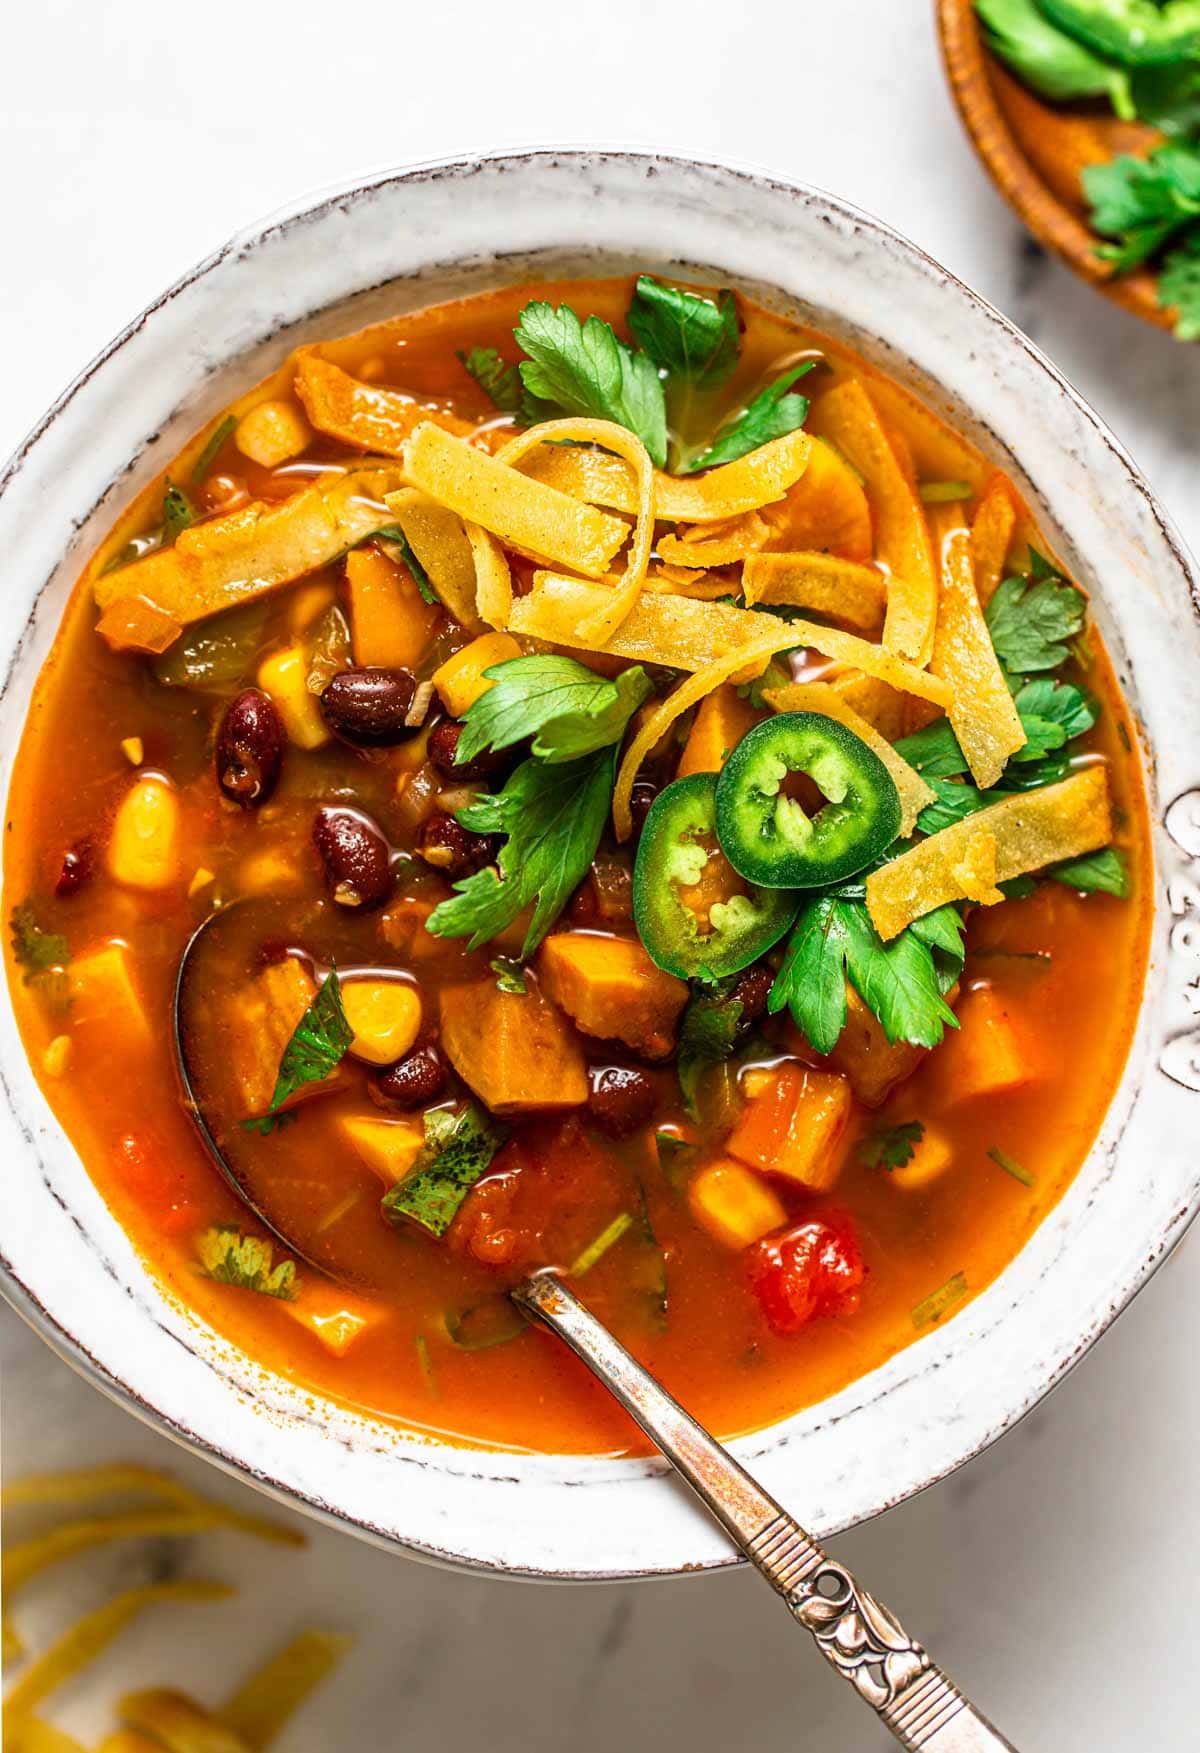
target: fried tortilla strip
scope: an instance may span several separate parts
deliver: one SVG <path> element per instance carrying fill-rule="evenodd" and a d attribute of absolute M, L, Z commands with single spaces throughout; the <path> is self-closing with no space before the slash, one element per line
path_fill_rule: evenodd
<path fill-rule="evenodd" d="M 870 510 L 861 477 L 832 445 L 814 436 L 807 467 L 801 479 L 788 490 L 783 500 L 765 508 L 764 515 L 778 533 L 771 545 L 792 550 L 823 551 L 866 564 L 872 557 L 873 541 Z"/>
<path fill-rule="evenodd" d="M 977 495 L 983 487 L 990 467 L 984 459 L 953 430 L 899 385 L 881 376 L 871 375 L 864 382 L 872 402 L 886 426 L 903 437 L 905 448 L 921 481 L 965 481 Z"/>
<path fill-rule="evenodd" d="M 472 423 L 424 406 L 419 400 L 400 391 L 361 382 L 308 348 L 296 352 L 294 388 L 314 428 L 348 445 L 398 458 L 418 425 L 430 420 L 452 434 L 469 437 L 475 429 Z"/>
<path fill-rule="evenodd" d="M 118 1703 L 118 1713 L 126 1730 L 146 1736 L 151 1743 L 169 1753 L 247 1753 L 246 1742 L 183 1692 L 167 1688 L 153 1688 L 125 1695 Z"/>
<path fill-rule="evenodd" d="M 462 518 L 488 530 L 506 544 L 535 559 L 565 566 L 592 577 L 602 577 L 630 534 L 626 523 L 547 485 L 426 422 L 419 426 L 405 447 L 403 463 L 407 482 Z"/>
<path fill-rule="evenodd" d="M 867 907 L 881 939 L 889 940 L 914 921 L 947 902 L 968 898 L 964 878 L 977 886 L 981 874 L 979 837 L 990 834 L 995 841 L 994 884 L 1100 849 L 1111 840 L 1112 824 L 1106 768 L 1093 764 L 1054 785 L 1012 795 L 931 836 L 868 876 L 866 883 Z"/>
<path fill-rule="evenodd" d="M 479 619 L 489 628 L 500 629 L 506 628 L 513 600 L 511 569 L 503 549 L 495 537 L 478 525 L 468 522 L 463 526 L 473 555 L 476 584 L 476 609 Z"/>
<path fill-rule="evenodd" d="M 971 552 L 974 565 L 976 590 L 981 607 L 986 607 L 1004 575 L 1005 566 L 1016 523 L 1017 509 L 1012 490 L 1005 476 L 997 471 L 992 477 L 979 503 L 971 528 Z"/>
<path fill-rule="evenodd" d="M 779 500 L 803 474 L 808 464 L 811 442 L 806 432 L 799 430 L 760 446 L 741 459 L 686 479 L 655 473 L 655 515 L 660 521 L 704 524 L 721 523 Z M 521 463 L 521 472 L 570 496 L 632 515 L 637 512 L 639 502 L 635 478 L 625 461 L 599 450 L 557 447 L 535 451 Z"/>
<path fill-rule="evenodd" d="M 647 592 L 673 594 L 698 600 L 716 601 L 731 595 L 729 579 L 717 573 L 699 572 L 675 566 L 661 566 L 648 572 L 645 587 Z"/>
<path fill-rule="evenodd" d="M 417 559 L 443 603 L 457 621 L 473 633 L 482 633 L 488 630 L 477 609 L 477 579 L 475 554 L 461 516 L 411 487 L 388 494 L 387 502 L 390 519 L 401 527 Z"/>
<path fill-rule="evenodd" d="M 941 566 L 941 590 L 931 670 L 949 683 L 952 697 L 948 715 L 977 787 L 984 790 L 996 784 L 1011 756 L 1027 742 L 1019 714 L 997 658 L 976 592 L 969 533 L 957 506 L 933 506 L 930 521 Z"/>
<path fill-rule="evenodd" d="M 660 559 L 668 564 L 705 569 L 734 564 L 761 549 L 772 535 L 771 527 L 758 512 L 749 512 L 722 525 L 700 526 L 687 530 L 680 536 L 666 534 L 659 539 L 657 549 Z"/>
<path fill-rule="evenodd" d="M 348 1637 L 312 1629 L 297 1636 L 251 1676 L 216 1714 L 220 1723 L 236 1735 L 242 1745 L 256 1753 L 270 1745 L 296 1711 L 348 1653 L 352 1640 Z"/>
<path fill-rule="evenodd" d="M 365 465 L 310 487 L 280 503 L 255 502 L 229 514 L 183 530 L 173 545 L 94 580 L 94 597 L 101 611 L 123 598 L 138 597 L 185 625 L 269 593 L 333 561 L 394 519 L 383 497 L 401 486 L 403 479 L 399 464 Z"/>
<path fill-rule="evenodd" d="M 812 429 L 835 444 L 862 475 L 872 515 L 875 555 L 890 575 L 883 643 L 887 650 L 925 665 L 932 654 L 937 608 L 937 582 L 922 504 L 861 381 L 848 379 L 826 393 L 815 403 L 811 419 Z"/>
<path fill-rule="evenodd" d="M 846 669 L 823 678 L 826 685 L 835 691 L 848 707 L 867 720 L 884 738 L 893 743 L 909 732 L 909 711 L 914 698 L 899 692 L 888 684 L 854 669 Z M 936 714 L 936 708 L 929 706 L 929 710 Z"/>
<path fill-rule="evenodd" d="M 778 688 L 764 690 L 763 698 L 777 712 L 803 711 L 822 714 L 843 724 L 871 748 L 892 776 L 899 794 L 902 813 L 900 835 L 906 839 L 913 833 L 920 811 L 936 799 L 933 790 L 921 776 L 865 718 L 848 705 L 836 689 L 828 683 L 796 683 Z"/>
<path fill-rule="evenodd" d="M 883 617 L 889 587 L 878 570 L 826 554 L 810 552 L 774 552 L 750 556 L 745 562 L 742 575 L 743 592 L 747 605 L 789 605 L 830 617 L 862 632 L 877 629 Z"/>

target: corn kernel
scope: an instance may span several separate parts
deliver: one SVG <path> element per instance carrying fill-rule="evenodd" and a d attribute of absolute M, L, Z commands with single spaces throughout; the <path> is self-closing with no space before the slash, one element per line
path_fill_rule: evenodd
<path fill-rule="evenodd" d="M 752 1100 L 763 1093 L 774 1080 L 774 1070 L 764 1066 L 751 1066 L 742 1072 L 739 1081 L 740 1092 L 746 1100 Z"/>
<path fill-rule="evenodd" d="M 455 718 L 461 718 L 471 705 L 494 684 L 482 674 L 490 667 L 520 656 L 522 651 L 511 635 L 501 632 L 493 632 L 479 637 L 446 660 L 433 675 L 433 682 L 448 713 Z"/>
<path fill-rule="evenodd" d="M 348 1051 L 369 1064 L 388 1065 L 403 1057 L 413 1046 L 421 1027 L 422 1009 L 420 998 L 414 987 L 397 980 L 353 979 L 344 982 L 341 989 L 344 1011 L 355 1036 Z"/>
<path fill-rule="evenodd" d="M 132 766 L 136 767 L 142 764 L 144 757 L 144 744 L 142 738 L 135 736 L 126 738 L 121 741 L 121 749 L 126 758 Z"/>
<path fill-rule="evenodd" d="M 65 1073 L 71 1057 L 73 1045 L 72 1038 L 64 1033 L 53 1038 L 43 1053 L 42 1060 L 43 1069 L 47 1076 L 58 1078 Z"/>
<path fill-rule="evenodd" d="M 307 682 L 309 664 L 306 651 L 300 645 L 292 645 L 274 653 L 263 661 L 258 670 L 258 684 L 271 698 L 279 713 L 289 740 L 302 749 L 315 749 L 330 740 L 330 733 L 320 712 L 316 697 L 309 692 Z"/>
<path fill-rule="evenodd" d="M 170 886 L 178 877 L 180 827 L 178 797 L 169 782 L 156 775 L 145 775 L 137 780 L 125 796 L 117 812 L 107 856 L 108 870 L 115 880 L 129 887 L 152 890 Z"/>
<path fill-rule="evenodd" d="M 290 592 L 288 606 L 288 630 L 295 635 L 306 633 L 322 613 L 336 601 L 336 592 L 331 584 L 322 581 L 299 585 Z"/>
<path fill-rule="evenodd" d="M 302 887 L 302 875 L 294 859 L 277 847 L 269 847 L 252 854 L 242 861 L 237 870 L 236 887 L 239 894 L 258 895 L 295 892 Z"/>
<path fill-rule="evenodd" d="M 410 1171 L 424 1146 L 424 1128 L 414 1121 L 395 1121 L 354 1115 L 341 1118 L 340 1128 L 349 1143 L 366 1165 L 389 1186 L 401 1181 Z"/>
<path fill-rule="evenodd" d="M 949 1137 L 938 1129 L 927 1125 L 923 1137 L 915 1145 L 912 1157 L 908 1163 L 884 1173 L 884 1177 L 890 1186 L 907 1191 L 912 1191 L 930 1185 L 953 1166 L 954 1152 Z"/>
<path fill-rule="evenodd" d="M 206 867 L 198 867 L 194 873 L 189 885 L 187 893 L 189 899 L 193 898 L 203 889 L 212 883 L 215 878 L 215 873 Z"/>
<path fill-rule="evenodd" d="M 266 468 L 272 468 L 302 453 L 312 441 L 313 432 L 300 410 L 290 401 L 270 400 L 258 404 L 239 420 L 234 438 L 237 448 L 252 461 Z"/>
<path fill-rule="evenodd" d="M 753 1171 L 730 1159 L 722 1159 L 699 1172 L 690 1183 L 688 1191 L 689 1204 L 695 1218 L 720 1243 L 734 1249 L 746 1248 L 786 1222 L 786 1210 L 772 1189 Z"/>

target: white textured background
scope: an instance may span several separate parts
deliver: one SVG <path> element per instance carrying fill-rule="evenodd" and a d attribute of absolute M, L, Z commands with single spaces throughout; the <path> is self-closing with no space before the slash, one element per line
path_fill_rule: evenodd
<path fill-rule="evenodd" d="M 751 161 L 832 190 L 887 218 L 1014 317 L 1070 376 L 1127 443 L 1194 547 L 1200 544 L 1197 462 L 1200 356 L 1114 310 L 1032 249 L 973 161 L 941 80 L 929 0 L 712 0 L 506 7 L 484 0 L 425 5 L 204 0 L 44 0 L 6 15 L 1 133 L 0 453 L 9 451 L 68 380 L 136 310 L 234 229 L 307 190 L 374 167 L 501 145 L 642 144 Z M 315 1529 L 306 1555 L 278 1554 L 225 1538 L 179 1556 L 191 1572 L 235 1577 L 243 1592 L 234 1606 L 170 1608 L 126 1637 L 96 1678 L 61 1697 L 63 1724 L 98 1734 L 117 1691 L 132 1683 L 182 1682 L 212 1701 L 287 1632 L 314 1622 L 358 1632 L 357 1653 L 281 1744 L 281 1753 L 447 1753 L 675 1749 L 870 1753 L 891 1744 L 823 1668 L 773 1597 L 752 1577 L 563 1592 L 440 1575 Z M 1027 1753 L 1182 1753 L 1200 1746 L 1192 1695 L 1200 1522 L 1196 1482 L 1200 1246 L 1192 1243 L 1049 1402 L 980 1462 L 836 1547 Z M 0 1315 L 5 1473 L 128 1456 L 179 1467 L 204 1486 L 246 1496 L 100 1400 L 4 1310 Z M 175 1553 L 124 1550 L 75 1568 L 19 1615 L 35 1638 L 73 1601 L 170 1569 Z"/>

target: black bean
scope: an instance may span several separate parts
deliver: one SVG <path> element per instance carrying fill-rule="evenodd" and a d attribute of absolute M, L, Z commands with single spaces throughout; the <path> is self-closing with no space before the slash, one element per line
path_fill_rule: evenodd
<path fill-rule="evenodd" d="M 588 1114 L 594 1124 L 609 1136 L 619 1137 L 635 1130 L 650 1121 L 655 1105 L 655 1088 L 648 1076 L 639 1069 L 621 1066 L 608 1066 L 592 1074 L 592 1085 L 587 1105 Z"/>
<path fill-rule="evenodd" d="M 390 847 L 378 825 L 362 812 L 347 807 L 326 807 L 317 812 L 313 827 L 313 840 L 324 865 L 327 885 L 335 902 L 346 907 L 372 908 L 383 903 L 390 895 L 393 885 Z"/>
<path fill-rule="evenodd" d="M 319 698 L 321 712 L 330 729 L 343 740 L 357 746 L 372 747 L 390 746 L 407 740 L 416 734 L 420 725 L 406 723 L 417 688 L 416 678 L 407 670 L 376 667 L 364 667 L 341 671 L 330 680 Z"/>
<path fill-rule="evenodd" d="M 661 788 L 656 780 L 643 776 L 636 779 L 633 785 L 630 798 L 630 809 L 635 835 L 639 835 L 651 807 Z"/>
<path fill-rule="evenodd" d="M 434 726 L 428 741 L 428 759 L 442 775 L 453 780 L 476 781 L 507 771 L 513 763 L 513 751 L 507 749 L 498 751 L 488 750 L 461 764 L 456 758 L 458 746 L 464 726 L 454 719 L 444 719 Z"/>
<path fill-rule="evenodd" d="M 422 824 L 415 849 L 425 861 L 451 879 L 457 879 L 476 872 L 496 860 L 500 842 L 497 837 L 477 833 L 462 826 L 453 816 L 437 810 Z"/>
<path fill-rule="evenodd" d="M 771 968 L 766 963 L 758 963 L 743 972 L 733 990 L 732 996 L 742 1004 L 739 1027 L 744 1028 L 757 1021 L 766 1013 L 769 994 L 775 977 Z"/>
<path fill-rule="evenodd" d="M 279 713 L 268 695 L 251 687 L 236 696 L 224 711 L 217 736 L 215 757 L 217 782 L 224 795 L 244 807 L 254 807 L 264 803 L 276 788 L 282 765 L 285 736 Z"/>
<path fill-rule="evenodd" d="M 436 1044 L 428 1042 L 416 1047 L 401 1060 L 379 1072 L 368 1087 L 372 1099 L 377 1105 L 410 1110 L 427 1104 L 439 1096 L 445 1088 L 448 1073 L 445 1059 Z"/>
<path fill-rule="evenodd" d="M 92 875 L 95 859 L 95 850 L 92 841 L 85 837 L 75 843 L 64 852 L 59 874 L 55 883 L 55 895 L 61 898 L 68 898 L 76 894 Z"/>

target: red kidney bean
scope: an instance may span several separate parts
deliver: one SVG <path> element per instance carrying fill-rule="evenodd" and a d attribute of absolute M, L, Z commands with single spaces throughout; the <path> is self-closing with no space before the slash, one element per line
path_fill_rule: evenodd
<path fill-rule="evenodd" d="M 376 667 L 346 669 L 333 676 L 319 697 L 320 710 L 330 729 L 343 740 L 360 747 L 380 747 L 398 744 L 413 737 L 421 726 L 405 722 L 418 687 L 415 677 L 407 670 Z"/>
<path fill-rule="evenodd" d="M 393 885 L 390 846 L 377 824 L 367 814 L 351 808 L 327 806 L 318 811 L 313 823 L 313 840 L 324 866 L 327 885 L 335 902 L 342 906 L 369 909 L 382 904 L 390 895 Z"/>
<path fill-rule="evenodd" d="M 496 836 L 480 834 L 463 827 L 453 816 L 437 811 L 421 826 L 415 849 L 425 861 L 451 879 L 457 879 L 474 873 L 496 860 L 500 842 Z"/>
<path fill-rule="evenodd" d="M 661 788 L 656 780 L 643 776 L 636 779 L 632 788 L 630 800 L 630 810 L 635 836 L 639 835 L 651 806 Z"/>
<path fill-rule="evenodd" d="M 592 1084 L 587 1105 L 588 1115 L 597 1127 L 611 1137 L 620 1137 L 649 1122 L 655 1107 L 655 1092 L 652 1082 L 644 1072 L 633 1067 L 611 1066 L 592 1073 Z"/>
<path fill-rule="evenodd" d="M 278 711 L 267 694 L 251 687 L 232 700 L 224 712 L 217 735 L 215 757 L 217 782 L 224 795 L 244 807 L 256 807 L 266 801 L 275 789 L 282 767 L 285 735 Z"/>
<path fill-rule="evenodd" d="M 408 1110 L 424 1106 L 439 1096 L 445 1088 L 448 1070 L 444 1057 L 435 1043 L 427 1042 L 416 1047 L 401 1060 L 379 1072 L 368 1087 L 371 1098 L 377 1105 Z"/>
<path fill-rule="evenodd" d="M 433 727 L 428 740 L 428 758 L 444 777 L 465 782 L 481 780 L 508 770 L 513 763 L 514 752 L 508 749 L 486 751 L 465 762 L 459 762 L 456 757 L 458 745 L 464 727 L 459 721 L 444 718 Z"/>
<path fill-rule="evenodd" d="M 68 898 L 76 894 L 91 877 L 95 861 L 95 850 L 92 841 L 85 837 L 75 843 L 64 852 L 59 874 L 55 883 L 55 895 L 61 898 Z"/>

